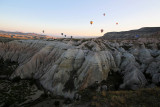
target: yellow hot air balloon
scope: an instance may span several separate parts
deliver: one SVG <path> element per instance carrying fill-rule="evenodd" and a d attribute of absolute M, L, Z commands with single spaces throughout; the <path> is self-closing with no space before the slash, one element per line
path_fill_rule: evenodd
<path fill-rule="evenodd" d="M 90 21 L 91 26 L 93 23 L 93 21 Z"/>

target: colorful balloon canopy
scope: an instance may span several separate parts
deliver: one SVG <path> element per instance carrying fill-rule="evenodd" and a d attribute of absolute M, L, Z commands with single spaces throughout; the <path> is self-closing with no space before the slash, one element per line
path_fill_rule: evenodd
<path fill-rule="evenodd" d="M 101 33 L 103 33 L 103 31 L 105 30 L 101 29 Z"/>
<path fill-rule="evenodd" d="M 93 23 L 93 21 L 90 21 L 91 26 Z"/>

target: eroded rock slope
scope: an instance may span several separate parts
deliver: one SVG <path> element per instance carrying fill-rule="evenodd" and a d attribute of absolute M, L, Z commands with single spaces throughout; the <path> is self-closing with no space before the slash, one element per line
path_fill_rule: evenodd
<path fill-rule="evenodd" d="M 43 87 L 47 90 L 51 92 L 56 95 L 60 95 L 73 98 L 75 92 L 79 90 L 83 89 L 93 84 L 97 81 L 100 82 L 107 79 L 109 72 L 119 72 L 123 79 L 123 83 L 119 85 L 119 89 L 131 89 L 135 90 L 144 87 L 148 87 L 152 84 L 159 85 L 160 81 L 160 46 L 159 44 L 160 40 L 156 39 L 146 40 L 141 38 L 137 40 L 110 41 L 97 39 L 92 39 L 88 40 L 82 39 L 77 40 L 75 39 L 66 39 L 50 41 L 42 40 L 17 40 L 6 43 L 0 43 L 0 57 L 5 60 L 9 60 L 14 61 L 20 63 L 15 72 L 13 72 L 10 78 L 12 79 L 18 77 L 24 79 L 29 78 L 33 78 L 39 80 Z"/>

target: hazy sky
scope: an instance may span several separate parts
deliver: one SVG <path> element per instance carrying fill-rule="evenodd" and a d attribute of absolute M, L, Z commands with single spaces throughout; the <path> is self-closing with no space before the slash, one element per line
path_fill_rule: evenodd
<path fill-rule="evenodd" d="M 67 35 L 78 36 L 102 36 L 105 32 L 118 31 L 136 29 L 143 27 L 151 27 L 156 26 L 154 27 L 160 26 L 160 0 L 0 0 L 0 30 L 16 31 L 29 32 L 42 33 L 43 28 L 46 34 L 50 34 L 60 36 L 60 33 L 63 33 Z M 93 24 L 91 27 L 90 22 L 91 20 L 95 22 Z M 104 28 L 104 33 L 101 33 L 100 30 Z M 117 21 L 120 25 L 115 25 Z M 106 16 L 103 16 L 103 13 L 106 13 Z"/>

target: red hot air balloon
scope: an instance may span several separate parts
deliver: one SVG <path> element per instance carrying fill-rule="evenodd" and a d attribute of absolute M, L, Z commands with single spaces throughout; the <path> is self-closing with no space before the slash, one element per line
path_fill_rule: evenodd
<path fill-rule="evenodd" d="M 118 22 L 116 22 L 116 25 L 118 25 Z"/>
<path fill-rule="evenodd" d="M 103 33 L 103 31 L 105 30 L 101 29 L 101 33 Z"/>

